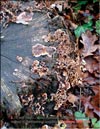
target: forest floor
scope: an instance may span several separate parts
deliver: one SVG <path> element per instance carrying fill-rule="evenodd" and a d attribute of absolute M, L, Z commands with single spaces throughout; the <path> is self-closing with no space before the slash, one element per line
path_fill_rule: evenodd
<path fill-rule="evenodd" d="M 6 107 L 6 101 L 1 106 L 1 128 L 3 129 L 4 125 L 7 129 L 7 122 L 9 127 L 16 128 L 33 129 L 89 129 L 91 128 L 96 129 L 100 128 L 100 90 L 99 86 L 100 82 L 100 75 L 99 62 L 100 58 L 99 51 L 100 53 L 99 46 L 100 22 L 99 17 L 99 0 L 61 0 L 52 0 L 43 2 L 41 0 L 37 2 L 33 0 L 20 1 L 16 1 L 2 0 L 1 3 L 1 11 L 0 15 L 1 27 L 1 62 L 1 76 L 5 81 L 8 85 L 12 85 L 12 89 L 16 90 L 15 94 L 17 94 L 20 101 L 22 107 L 20 112 L 18 114 L 10 109 Z"/>

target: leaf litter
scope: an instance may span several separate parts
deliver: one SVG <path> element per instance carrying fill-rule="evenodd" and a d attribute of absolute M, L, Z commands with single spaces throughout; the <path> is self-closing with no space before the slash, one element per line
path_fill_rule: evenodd
<path fill-rule="evenodd" d="M 99 98 L 99 86 L 100 82 L 99 61 L 100 56 L 99 53 L 99 38 L 98 34 L 99 34 L 98 26 L 99 21 L 98 17 L 99 13 L 97 9 L 93 12 L 92 8 L 98 8 L 98 0 L 93 0 L 92 2 L 88 1 L 73 0 L 69 1 L 68 0 L 60 2 L 57 0 L 56 2 L 52 0 L 53 1 L 44 1 L 46 2 L 40 1 L 35 4 L 35 8 L 41 10 L 46 10 L 50 20 L 56 19 L 56 16 L 60 17 L 64 28 L 59 28 L 54 31 L 56 32 L 51 32 L 47 35 L 43 35 L 42 38 L 47 45 L 45 46 L 37 43 L 36 45 L 32 46 L 32 55 L 37 59 L 33 61 L 29 59 L 24 60 L 24 58 L 20 56 L 15 57 L 25 68 L 28 67 L 30 68 L 26 71 L 30 73 L 30 76 L 26 75 L 21 71 L 19 69 L 15 69 L 13 74 L 18 77 L 21 81 L 20 85 L 19 82 L 18 94 L 23 108 L 20 116 L 26 119 L 28 115 L 35 119 L 33 120 L 44 119 L 44 121 L 41 125 L 41 121 L 38 125 L 32 124 L 27 123 L 27 127 L 32 128 L 32 127 L 44 129 L 45 128 L 55 129 L 55 128 L 59 129 L 64 128 L 62 129 L 69 128 L 89 128 L 98 127 L 99 119 L 100 115 Z M 29 8 L 28 12 L 22 11 L 22 7 L 20 2 L 14 3 L 8 1 L 6 2 L 2 2 L 2 11 L 3 9 L 1 20 L 3 24 L 4 17 L 8 17 L 6 22 L 5 22 L 4 26 L 10 22 L 14 22 L 18 23 L 27 24 L 32 20 L 33 12 L 33 8 Z M 37 60 L 40 56 L 42 57 L 44 56 L 52 59 L 54 62 L 53 66 L 50 69 L 47 65 L 46 62 Z M 48 115 L 48 119 L 53 116 L 55 117 L 55 121 L 52 123 L 48 123 L 45 119 Z M 76 114 L 78 113 L 81 117 L 81 123 L 78 122 Z M 84 117 L 85 119 L 89 118 L 87 124 L 84 124 Z M 74 122 L 74 124 L 67 124 L 68 121 Z M 22 127 L 20 124 L 16 124 L 17 128 Z M 33 74 L 38 76 L 36 78 L 32 78 Z M 94 117 L 98 122 L 93 122 Z M 19 16 L 17 11 L 20 11 Z M 7 16 L 4 14 L 8 12 Z M 11 6 L 11 8 L 8 7 Z M 95 24 L 92 23 L 95 22 Z"/>

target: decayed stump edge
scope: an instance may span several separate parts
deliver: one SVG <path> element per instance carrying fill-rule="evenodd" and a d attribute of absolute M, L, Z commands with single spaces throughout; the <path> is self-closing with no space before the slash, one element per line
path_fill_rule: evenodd
<path fill-rule="evenodd" d="M 1 93 L 4 95 L 1 95 L 1 106 L 5 107 L 5 109 L 7 113 L 7 115 L 12 115 L 16 114 L 16 116 L 19 116 L 20 114 L 20 112 L 22 108 L 22 106 L 19 99 L 18 95 L 12 92 L 9 87 L 8 88 L 4 81 L 5 80 L 1 79 Z"/>

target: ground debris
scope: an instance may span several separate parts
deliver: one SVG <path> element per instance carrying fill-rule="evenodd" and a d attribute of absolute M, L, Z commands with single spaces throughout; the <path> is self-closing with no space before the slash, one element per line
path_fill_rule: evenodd
<path fill-rule="evenodd" d="M 22 105 L 22 109 L 20 113 L 20 117 L 26 120 L 28 116 L 35 120 L 40 120 L 40 124 L 33 124 L 27 123 L 27 127 L 33 128 L 48 129 L 57 129 L 78 128 L 82 129 L 85 128 L 95 128 L 96 126 L 91 122 L 94 117 L 98 123 L 100 115 L 99 98 L 100 72 L 99 65 L 100 56 L 99 45 L 99 39 L 97 27 L 99 23 L 94 21 L 98 19 L 98 11 L 92 9 L 96 8 L 99 0 L 93 0 L 91 3 L 89 0 L 85 1 L 71 0 L 61 1 L 57 0 L 55 3 L 55 0 L 49 1 L 47 0 L 43 1 L 39 1 L 35 2 L 35 9 L 43 10 L 44 9 L 49 17 L 54 23 L 58 23 L 56 18 L 60 17 L 62 24 L 61 28 L 56 28 L 53 32 L 49 32 L 48 34 L 41 37 L 44 41 L 44 45 L 37 43 L 33 46 L 31 52 L 34 57 L 34 60 L 27 57 L 16 56 L 17 62 L 18 60 L 23 67 L 14 69 L 13 75 L 20 79 L 17 90 L 21 105 Z M 8 1 L 8 3 L 2 1 L 2 6 L 3 10 L 2 13 L 3 17 L 0 19 L 3 24 L 6 18 L 7 23 L 12 22 L 27 24 L 32 20 L 33 14 L 33 7 L 28 7 L 27 11 L 22 9 L 21 2 L 15 2 L 15 3 Z M 44 119 L 46 118 L 48 119 L 54 115 L 55 121 L 49 123 Z M 20 124 L 15 124 L 18 128 L 23 126 Z M 80 115 L 78 119 L 76 116 L 77 114 Z M 87 123 L 83 122 L 87 119 Z M 22 125 L 25 126 L 25 124 Z"/>

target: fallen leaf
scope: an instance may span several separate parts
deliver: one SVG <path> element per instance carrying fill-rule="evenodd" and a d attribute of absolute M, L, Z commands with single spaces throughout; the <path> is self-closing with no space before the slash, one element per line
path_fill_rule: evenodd
<path fill-rule="evenodd" d="M 67 99 L 68 101 L 74 105 L 75 103 L 78 99 L 78 97 L 73 94 L 69 93 Z"/>
<path fill-rule="evenodd" d="M 89 56 L 84 59 L 86 63 L 85 68 L 86 66 L 86 68 L 90 73 L 94 73 L 92 72 L 99 70 L 99 63 L 95 60 L 97 59 L 95 59 L 91 56 Z"/>
<path fill-rule="evenodd" d="M 93 96 L 91 101 L 90 102 L 94 109 L 94 111 L 98 111 L 99 113 L 98 115 L 100 115 L 100 107 L 99 108 L 100 100 L 100 93 L 99 92 L 94 96 Z"/>
<path fill-rule="evenodd" d="M 84 83 L 91 85 L 99 84 L 99 79 L 98 79 L 88 72 L 85 72 L 83 75 L 83 83 L 86 84 Z"/>
<path fill-rule="evenodd" d="M 82 40 L 79 41 L 84 45 L 84 49 L 81 51 L 84 53 L 81 53 L 85 56 L 84 57 L 91 55 L 93 55 L 93 51 L 94 53 L 99 47 L 99 45 L 95 45 L 95 43 L 94 45 L 95 41 L 99 40 L 98 39 L 96 35 L 91 35 L 93 34 L 89 31 L 85 32 L 87 33 L 82 33 Z"/>
<path fill-rule="evenodd" d="M 82 95 L 81 100 L 85 107 L 85 112 L 87 115 L 91 115 L 87 117 L 95 116 L 94 115 L 94 113 L 98 116 L 100 117 L 100 110 L 99 105 L 100 101 L 99 103 L 100 100 L 99 93 L 94 96 L 92 97 L 89 96 L 87 99 L 87 97 L 83 97 Z"/>
<path fill-rule="evenodd" d="M 92 89 L 96 95 L 100 90 L 100 89 L 99 85 L 94 85 Z"/>

